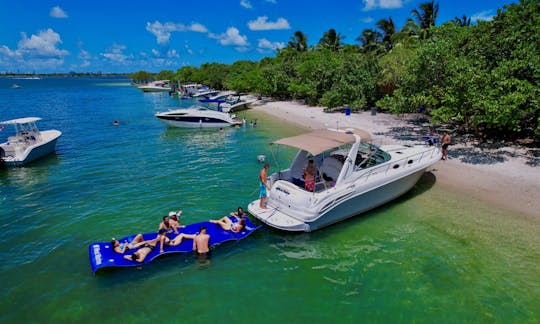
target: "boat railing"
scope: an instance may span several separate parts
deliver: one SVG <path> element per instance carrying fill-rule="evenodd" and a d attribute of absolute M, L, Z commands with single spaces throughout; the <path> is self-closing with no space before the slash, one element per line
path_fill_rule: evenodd
<path fill-rule="evenodd" d="M 378 174 L 387 174 L 391 170 L 397 169 L 412 165 L 426 159 L 430 159 L 434 157 L 438 153 L 439 149 L 436 147 L 432 147 L 431 149 L 421 152 L 415 154 L 411 156 L 404 157 L 395 161 L 391 161 L 382 165 L 376 166 L 369 168 L 367 172 L 361 175 L 361 177 L 354 181 L 361 180 L 363 177 L 365 182 L 372 176 Z"/>

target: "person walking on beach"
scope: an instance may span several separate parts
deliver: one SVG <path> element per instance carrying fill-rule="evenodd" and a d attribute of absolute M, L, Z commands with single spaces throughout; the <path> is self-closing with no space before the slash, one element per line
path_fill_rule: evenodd
<path fill-rule="evenodd" d="M 442 160 L 446 160 L 448 156 L 448 147 L 451 142 L 451 138 L 449 134 L 445 131 L 441 139 L 442 145 Z"/>
<path fill-rule="evenodd" d="M 269 164 L 265 163 L 259 174 L 260 186 L 260 208 L 265 209 L 266 209 L 267 189 L 269 190 L 270 188 L 267 183 L 267 171 L 269 168 Z"/>

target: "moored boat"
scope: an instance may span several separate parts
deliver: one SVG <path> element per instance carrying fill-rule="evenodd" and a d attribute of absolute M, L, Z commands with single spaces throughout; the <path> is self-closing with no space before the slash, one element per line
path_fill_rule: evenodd
<path fill-rule="evenodd" d="M 0 122 L 2 128 L 6 125 L 12 125 L 15 129 L 15 135 L 8 137 L 8 140 L 0 145 L 0 158 L 5 166 L 21 166 L 54 152 L 55 150 L 57 139 L 61 136 L 61 132 L 57 130 L 53 130 L 39 131 L 36 125 L 36 121 L 42 120 L 38 117 L 27 117 Z"/>
<path fill-rule="evenodd" d="M 145 85 L 139 86 L 138 88 L 142 90 L 144 92 L 168 92 L 172 91 L 172 88 L 170 84 L 169 80 L 157 80 L 159 81 L 154 81 Z"/>
<path fill-rule="evenodd" d="M 197 106 L 193 106 L 186 109 L 176 109 L 165 112 L 160 112 L 154 115 L 166 124 L 173 127 L 188 128 L 210 128 L 234 126 L 241 123 L 236 120 L 235 115 L 231 115 L 225 112 L 210 109 L 205 107 Z"/>
<path fill-rule="evenodd" d="M 261 208 L 259 199 L 249 204 L 248 209 L 250 213 L 263 222 L 275 228 L 287 231 L 301 231 L 310 232 L 346 219 L 386 203 L 409 191 L 416 183 L 427 168 L 441 159 L 441 151 L 437 146 L 417 145 L 386 145 L 379 147 L 369 142 L 370 138 L 368 133 L 358 130 L 329 130 L 317 130 L 307 134 L 282 139 L 272 143 L 293 147 L 299 150 L 289 168 L 272 174 L 268 179 L 271 186 L 267 200 L 267 208 Z M 311 159 L 316 170 L 313 182 L 309 186 L 303 178 L 304 168 Z"/>

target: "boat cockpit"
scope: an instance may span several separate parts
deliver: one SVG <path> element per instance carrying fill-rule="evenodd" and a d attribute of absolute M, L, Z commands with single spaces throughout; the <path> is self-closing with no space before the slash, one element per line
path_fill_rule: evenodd
<path fill-rule="evenodd" d="M 298 152 L 289 169 L 277 173 L 278 177 L 273 181 L 282 180 L 290 182 L 305 191 L 321 192 L 330 188 L 334 187 L 339 176 L 348 157 L 352 144 L 347 144 L 337 149 L 314 156 L 302 149 Z M 360 144 L 355 158 L 353 172 L 361 171 L 381 164 L 390 160 L 391 156 L 375 145 L 366 142 Z M 307 190 L 311 186 L 306 186 L 305 175 L 305 169 L 311 159 L 316 170 L 313 190 Z"/>

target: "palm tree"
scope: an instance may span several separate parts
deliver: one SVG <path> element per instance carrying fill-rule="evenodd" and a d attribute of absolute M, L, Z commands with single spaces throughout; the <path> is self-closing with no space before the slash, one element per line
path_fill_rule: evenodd
<path fill-rule="evenodd" d="M 454 23 L 458 26 L 463 27 L 470 26 L 471 24 L 471 18 L 466 16 L 467 15 L 463 15 L 462 18 L 456 17 L 455 16 Z"/>
<path fill-rule="evenodd" d="M 382 36 L 378 31 L 371 29 L 365 29 L 362 33 L 356 40 L 362 43 L 362 48 L 363 52 L 367 53 L 368 52 L 376 51 L 379 47 L 380 41 L 381 43 Z"/>
<path fill-rule="evenodd" d="M 382 42 L 384 46 L 387 51 L 391 50 L 393 45 L 392 41 L 392 37 L 395 33 L 395 25 L 391 17 L 387 18 L 384 18 L 380 20 L 376 23 L 376 26 L 383 32 L 382 37 Z"/>
<path fill-rule="evenodd" d="M 292 48 L 297 51 L 299 52 L 303 52 L 307 51 L 307 36 L 303 33 L 300 31 L 296 31 L 292 37 L 290 39 L 288 43 L 288 47 Z"/>
<path fill-rule="evenodd" d="M 426 2 L 419 5 L 419 10 L 415 9 L 411 13 L 413 17 L 416 21 L 422 31 L 421 37 L 426 38 L 430 36 L 428 31 L 430 27 L 435 26 L 435 22 L 438 15 L 439 8 L 439 4 L 432 1 L 430 2 Z"/>
<path fill-rule="evenodd" d="M 323 47 L 329 48 L 330 50 L 335 52 L 338 51 L 342 44 L 341 43 L 342 38 L 343 40 L 343 35 L 336 33 L 335 29 L 331 29 L 326 32 L 323 35 L 319 42 L 319 45 Z"/>

